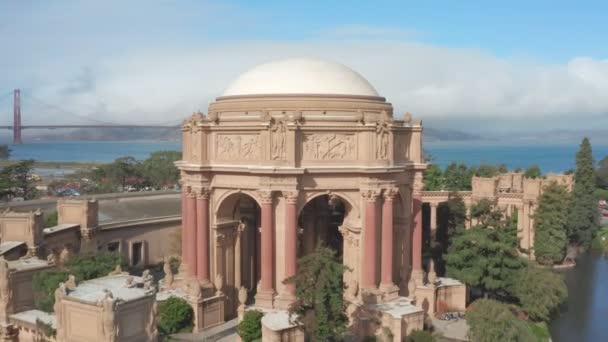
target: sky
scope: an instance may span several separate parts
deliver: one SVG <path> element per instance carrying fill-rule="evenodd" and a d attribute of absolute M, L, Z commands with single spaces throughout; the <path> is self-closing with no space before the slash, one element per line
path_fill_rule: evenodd
<path fill-rule="evenodd" d="M 393 105 L 398 116 L 407 111 L 422 119 L 426 126 L 483 134 L 559 130 L 608 130 L 608 20 L 608 2 L 602 1 L 424 1 L 186 1 L 133 0 L 129 1 L 68 1 L 0 0 L 0 125 L 11 124 L 11 89 L 23 89 L 23 123 L 85 123 L 81 116 L 100 122 L 165 124 L 177 123 L 194 111 L 203 110 L 241 73 L 257 64 L 288 57 L 316 57 L 340 62 L 361 73 Z"/>

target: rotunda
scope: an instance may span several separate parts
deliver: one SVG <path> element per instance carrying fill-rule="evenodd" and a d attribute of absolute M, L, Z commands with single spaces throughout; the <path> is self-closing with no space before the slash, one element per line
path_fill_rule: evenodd
<path fill-rule="evenodd" d="M 183 188 L 182 271 L 197 279 L 204 289 L 218 276 L 226 298 L 225 313 L 227 319 L 237 314 L 239 289 L 247 304 L 267 309 L 285 309 L 293 302 L 295 288 L 282 282 L 297 272 L 297 259 L 323 245 L 333 248 L 351 271 L 345 274 L 344 282 L 351 289 L 344 294 L 353 302 L 374 305 L 409 295 L 408 288 L 422 283 L 422 242 L 421 209 L 422 173 L 425 168 L 421 152 L 422 123 L 407 114 L 403 120 L 393 117 L 393 108 L 364 77 L 344 65 L 318 59 L 288 59 L 260 65 L 242 74 L 209 106 L 207 115 L 195 113 L 183 125 L 183 160 L 178 162 Z"/>

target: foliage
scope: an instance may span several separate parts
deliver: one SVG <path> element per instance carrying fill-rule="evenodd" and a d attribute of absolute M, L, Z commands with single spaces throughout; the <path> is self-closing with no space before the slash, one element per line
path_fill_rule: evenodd
<path fill-rule="evenodd" d="M 88 280 L 100 277 L 107 276 L 111 271 L 115 269 L 116 265 L 120 265 L 125 269 L 127 266 L 126 261 L 117 253 L 101 253 L 93 255 L 79 255 L 75 256 L 66 264 L 66 268 L 69 272 L 69 273 L 74 275 L 78 281 Z"/>
<path fill-rule="evenodd" d="M 570 209 L 568 216 L 569 239 L 572 241 L 580 243 L 585 247 L 589 247 L 591 243 L 594 232 L 599 228 L 599 212 L 597 208 L 597 202 L 593 194 L 596 183 L 596 179 L 594 165 L 594 160 L 592 154 L 592 149 L 588 138 L 584 138 L 576 155 L 576 168 L 574 176 L 575 183 L 571 198 Z"/>
<path fill-rule="evenodd" d="M 481 164 L 475 171 L 475 176 L 480 177 L 493 177 L 501 173 L 505 173 L 509 171 L 508 170 L 504 164 L 497 165 Z"/>
<path fill-rule="evenodd" d="M 37 330 L 41 332 L 44 336 L 54 338 L 56 335 L 56 330 L 52 325 L 41 320 L 37 318 L 36 321 L 36 326 Z"/>
<path fill-rule="evenodd" d="M 414 330 L 406 337 L 405 341 L 408 342 L 435 342 L 436 340 L 432 333 L 422 330 Z"/>
<path fill-rule="evenodd" d="M 450 191 L 470 191 L 472 188 L 471 181 L 474 171 L 474 170 L 469 168 L 466 164 L 462 163 L 458 163 L 452 162 L 446 168 L 444 172 L 445 190 Z"/>
<path fill-rule="evenodd" d="M 171 297 L 159 304 L 159 318 L 158 327 L 161 334 L 166 335 L 181 332 L 190 332 L 192 329 L 193 311 L 191 306 L 183 299 L 176 297 Z"/>
<path fill-rule="evenodd" d="M 608 189 L 608 155 L 598 162 L 597 177 L 597 185 L 604 188 Z"/>
<path fill-rule="evenodd" d="M 598 189 L 595 189 L 593 194 L 595 199 L 598 200 L 607 200 L 608 202 L 608 190 L 606 189 L 596 188 Z"/>
<path fill-rule="evenodd" d="M 54 293 L 61 282 L 65 282 L 67 280 L 69 273 L 65 271 L 49 270 L 35 273 L 33 278 L 32 285 L 34 296 L 34 306 L 38 309 L 47 312 L 53 312 L 53 308 L 55 301 Z"/>
<path fill-rule="evenodd" d="M 527 168 L 524 173 L 524 177 L 534 179 L 542 177 L 542 173 L 540 168 L 538 165 L 534 165 Z"/>
<path fill-rule="evenodd" d="M 592 244 L 590 249 L 603 251 L 608 253 L 608 228 L 604 228 L 602 229 L 597 231 Z"/>
<path fill-rule="evenodd" d="M 530 318 L 535 321 L 549 321 L 552 315 L 567 298 L 568 292 L 563 276 L 552 271 L 552 270 L 533 267 L 529 267 L 520 272 L 514 294 L 518 299 L 523 310 L 527 312 Z"/>
<path fill-rule="evenodd" d="M 472 342 L 516 341 L 519 342 L 537 341 L 528 324 L 514 316 L 514 315 L 506 304 L 490 299 L 480 299 L 471 304 L 467 312 L 466 317 L 469 328 L 469 335 Z"/>
<path fill-rule="evenodd" d="M 56 226 L 58 223 L 58 215 L 57 211 L 52 211 L 45 219 L 44 228 L 52 227 Z"/>
<path fill-rule="evenodd" d="M 5 197 L 22 197 L 27 200 L 36 198 L 37 194 L 31 172 L 33 168 L 34 160 L 24 160 L 4 167 L 0 172 L 0 198 Z"/>
<path fill-rule="evenodd" d="M 294 284 L 296 288 L 296 301 L 290 306 L 289 311 L 303 327 L 312 340 L 319 341 L 334 341 L 341 340 L 346 331 L 348 319 L 344 312 L 345 308 L 343 297 L 343 274 L 349 269 L 336 257 L 336 252 L 326 247 L 318 247 L 316 251 L 303 257 L 298 260 L 298 273 L 284 281 L 288 284 Z"/>
<path fill-rule="evenodd" d="M 424 178 L 423 176 L 424 184 L 424 191 L 438 191 L 443 189 L 445 184 L 444 185 L 444 180 L 442 172 L 439 166 L 434 164 L 430 164 L 424 172 Z"/>
<path fill-rule="evenodd" d="M 546 186 L 539 200 L 538 207 L 534 215 L 535 224 L 534 247 L 534 254 L 538 262 L 545 265 L 551 265 L 561 262 L 565 255 L 568 243 L 567 238 L 567 214 L 569 202 L 569 194 L 567 188 L 554 182 Z"/>
<path fill-rule="evenodd" d="M 550 341 L 551 336 L 548 325 L 544 322 L 529 322 L 529 326 L 537 341 L 543 341 L 541 342 Z"/>
<path fill-rule="evenodd" d="M 11 152 L 11 151 L 8 146 L 9 145 L 0 145 L 0 160 L 5 160 L 9 159 Z"/>
<path fill-rule="evenodd" d="M 243 319 L 238 326 L 238 333 L 241 338 L 242 342 L 251 342 L 260 340 L 262 336 L 262 326 L 261 321 L 263 316 L 264 316 L 263 312 L 256 310 L 251 310 L 244 313 Z"/>
<path fill-rule="evenodd" d="M 438 275 L 445 275 L 445 262 L 442 256 L 447 252 L 452 240 L 459 230 L 464 230 L 466 218 L 466 207 L 464 202 L 458 194 L 450 194 L 447 202 L 440 203 L 437 208 L 437 229 L 435 239 L 436 244 L 433 248 L 433 258 L 435 262 L 435 269 Z"/>
<path fill-rule="evenodd" d="M 141 164 L 142 175 L 154 188 L 160 188 L 176 184 L 179 178 L 179 170 L 175 167 L 174 163 L 182 158 L 181 152 L 175 151 L 159 151 L 151 154 L 152 155 Z"/>
<path fill-rule="evenodd" d="M 479 288 L 486 295 L 491 295 L 497 298 L 507 298 L 511 296 L 518 271 L 526 266 L 526 261 L 518 256 L 516 226 L 512 220 L 504 219 L 500 211 L 493 208 L 487 213 L 479 212 L 480 224 L 467 230 L 461 230 L 454 237 L 445 259 L 448 276 L 462 281 L 468 285 Z"/>

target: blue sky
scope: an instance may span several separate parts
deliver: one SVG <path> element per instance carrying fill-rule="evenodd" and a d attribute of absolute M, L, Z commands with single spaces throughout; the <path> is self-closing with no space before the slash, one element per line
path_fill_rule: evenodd
<path fill-rule="evenodd" d="M 362 73 L 394 105 L 398 113 L 412 112 L 433 127 L 475 131 L 582 129 L 608 127 L 608 25 L 606 18 L 608 3 L 599 1 L 352 1 L 230 1 L 16 1 L 0 0 L 0 72 L 0 113 L 10 112 L 10 102 L 1 99 L 1 95 L 16 87 L 24 88 L 26 120 L 68 122 L 74 118 L 41 106 L 40 102 L 57 105 L 67 111 L 114 122 L 163 122 L 184 117 L 194 110 L 203 109 L 240 73 L 256 64 L 280 58 L 304 55 L 332 59 L 343 63 Z M 40 101 L 27 103 L 27 95 Z M 2 113 L 0 124 L 7 122 Z"/>

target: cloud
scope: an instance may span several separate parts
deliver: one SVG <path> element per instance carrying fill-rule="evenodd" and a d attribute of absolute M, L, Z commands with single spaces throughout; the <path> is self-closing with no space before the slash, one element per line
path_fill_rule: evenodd
<path fill-rule="evenodd" d="M 118 17 L 116 26 L 85 27 L 87 33 L 70 33 L 75 27 L 65 24 L 45 36 L 37 37 L 41 28 L 23 32 L 23 42 L 14 41 L 21 58 L 0 54 L 0 65 L 7 66 L 0 82 L 0 90 L 20 86 L 26 88 L 28 94 L 72 112 L 106 121 L 125 123 L 143 122 L 152 123 L 178 122 L 194 110 L 206 110 L 208 103 L 221 93 L 240 73 L 257 64 L 284 57 L 307 56 L 332 59 L 347 65 L 364 75 L 388 101 L 392 102 L 398 113 L 411 112 L 436 126 L 468 130 L 547 129 L 608 124 L 608 61 L 581 56 L 560 64 L 519 57 L 501 57 L 480 49 L 446 47 L 394 37 L 410 33 L 406 30 L 359 25 L 337 27 L 324 38 L 315 37 L 296 41 L 219 39 L 212 37 L 231 23 L 214 20 L 217 10 L 226 15 L 237 10 L 205 6 L 205 21 L 181 23 L 172 17 L 164 20 L 177 26 L 156 27 L 155 23 L 163 18 L 163 12 L 149 14 L 145 25 L 138 22 L 135 29 L 129 29 L 127 17 Z M 49 121 L 49 113 L 35 108 L 24 108 L 24 121 Z M 53 122 L 68 122 L 74 118 L 55 111 Z M 63 32 L 67 36 L 57 41 L 49 41 L 49 37 L 59 37 Z M 185 20 L 199 20 L 197 16 L 190 14 Z M 171 8 L 173 16 L 184 14 Z M 0 34 L 9 34 L 5 27 L 0 29 Z M 340 35 L 352 37 L 348 40 L 340 39 Z M 81 27 L 83 19 L 79 19 L 76 27 Z M 241 12 L 237 16 L 242 19 L 247 16 Z"/>

